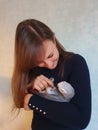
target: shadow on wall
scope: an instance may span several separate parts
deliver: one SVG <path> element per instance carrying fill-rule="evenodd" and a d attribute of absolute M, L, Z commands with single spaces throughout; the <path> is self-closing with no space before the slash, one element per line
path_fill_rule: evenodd
<path fill-rule="evenodd" d="M 3 98 L 11 97 L 11 78 L 4 77 L 0 77 L 0 96 L 5 97 Z"/>
<path fill-rule="evenodd" d="M 0 130 L 2 127 L 2 130 L 5 125 L 5 123 L 6 125 L 11 116 L 10 113 L 11 115 L 12 103 L 11 98 L 12 100 L 11 93 L 11 79 L 6 77 L 1 77 L 0 75 Z"/>
<path fill-rule="evenodd" d="M 21 109 L 20 114 L 16 117 L 15 118 L 16 114 L 14 115 L 15 114 L 11 112 L 13 104 L 11 90 L 11 78 L 4 77 L 0 77 L 0 130 L 18 130 L 16 129 L 23 130 L 21 129 L 25 130 L 29 130 L 30 128 L 31 121 L 32 115 L 32 111 L 29 112 L 25 111 L 23 110 L 25 109 Z"/>

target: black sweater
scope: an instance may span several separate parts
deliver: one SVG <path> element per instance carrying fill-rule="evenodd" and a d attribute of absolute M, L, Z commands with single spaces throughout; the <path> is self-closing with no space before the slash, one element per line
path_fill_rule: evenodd
<path fill-rule="evenodd" d="M 57 83 L 61 81 L 65 81 L 68 82 L 74 87 L 75 91 L 75 95 L 72 100 L 68 103 L 69 102 L 57 102 L 48 100 L 36 95 L 33 95 L 30 99 L 28 105 L 30 108 L 30 109 L 34 110 L 34 114 L 32 122 L 32 130 L 81 130 L 85 128 L 88 124 L 90 120 L 91 112 L 91 96 L 90 81 L 88 68 L 85 60 L 83 57 L 77 54 L 73 54 L 69 59 L 67 59 L 64 65 L 64 74 L 62 78 L 61 79 L 58 75 L 58 69 L 60 66 L 61 65 L 57 65 L 56 69 L 50 70 L 46 68 L 39 68 L 40 70 L 39 76 L 41 73 L 49 78 L 53 77 L 55 79 L 55 83 Z"/>

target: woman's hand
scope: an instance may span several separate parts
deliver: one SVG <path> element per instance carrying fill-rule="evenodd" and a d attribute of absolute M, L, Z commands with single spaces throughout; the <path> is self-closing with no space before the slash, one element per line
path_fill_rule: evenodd
<path fill-rule="evenodd" d="M 24 109 L 26 110 L 30 110 L 29 106 L 28 108 L 28 103 L 32 95 L 33 94 L 26 94 L 26 96 L 24 98 Z"/>
<path fill-rule="evenodd" d="M 41 76 L 37 76 L 34 80 L 32 86 L 33 86 L 32 89 L 33 91 L 36 90 L 40 92 L 44 90 L 48 87 L 53 87 L 53 82 L 49 79 L 43 75 L 39 75 Z"/>

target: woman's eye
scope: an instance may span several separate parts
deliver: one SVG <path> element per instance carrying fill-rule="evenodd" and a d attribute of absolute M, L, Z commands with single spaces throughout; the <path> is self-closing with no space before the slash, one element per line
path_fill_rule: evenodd
<path fill-rule="evenodd" d="M 53 57 L 53 53 L 49 55 L 48 58 L 49 58 Z"/>

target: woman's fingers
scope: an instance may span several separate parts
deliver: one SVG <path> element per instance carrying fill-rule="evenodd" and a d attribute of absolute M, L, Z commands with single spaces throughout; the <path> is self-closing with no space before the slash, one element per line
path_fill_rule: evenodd
<path fill-rule="evenodd" d="M 53 82 L 49 79 L 43 75 L 38 76 L 34 81 L 33 84 L 33 90 L 35 90 L 39 91 L 39 92 L 44 90 L 48 87 L 51 86 L 52 87 L 53 86 Z"/>
<path fill-rule="evenodd" d="M 48 86 L 49 88 L 49 84 L 44 80 L 42 80 L 40 81 L 43 86 L 43 89 L 47 88 Z"/>
<path fill-rule="evenodd" d="M 32 95 L 33 96 L 32 94 L 31 94 L 26 94 L 26 96 L 24 98 L 24 109 L 26 110 L 30 110 L 29 106 L 28 108 L 28 103 Z"/>
<path fill-rule="evenodd" d="M 42 91 L 42 87 L 41 89 L 40 85 L 34 85 L 33 88 L 33 92 L 35 90 L 41 92 Z"/>
<path fill-rule="evenodd" d="M 41 79 L 37 80 L 36 80 L 33 85 L 33 90 L 41 91 L 46 89 L 45 88 L 49 87 L 48 86 L 47 82 L 43 80 L 39 80 Z"/>
<path fill-rule="evenodd" d="M 40 78 L 44 80 L 48 85 L 49 86 L 53 87 L 53 82 L 49 79 L 43 75 L 40 75 Z"/>

